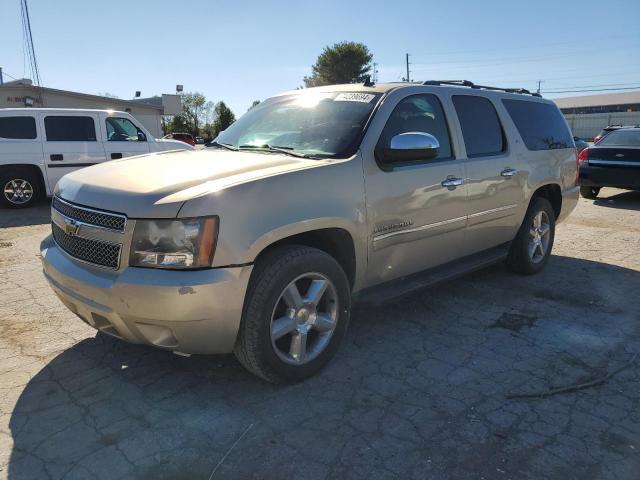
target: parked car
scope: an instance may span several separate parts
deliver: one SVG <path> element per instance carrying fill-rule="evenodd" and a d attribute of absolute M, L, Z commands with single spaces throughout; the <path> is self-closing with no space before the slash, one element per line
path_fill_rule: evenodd
<path fill-rule="evenodd" d="M 583 197 L 594 200 L 602 187 L 613 187 L 627 189 L 640 189 L 640 127 L 621 127 L 607 134 L 596 144 L 582 151 L 578 157 L 579 165 L 579 175 L 580 191 Z"/>
<path fill-rule="evenodd" d="M 616 130 L 623 127 L 622 125 L 609 125 L 603 129 L 595 136 L 593 140 L 594 144 L 599 142 L 601 138 L 602 138 L 606 135 L 612 131 Z"/>
<path fill-rule="evenodd" d="M 55 185 L 63 175 L 81 168 L 115 159 L 152 152 L 190 148 L 179 142 L 156 139 L 129 113 L 107 110 L 61 109 L 55 108 L 0 109 L 0 186 L 2 190 L 0 205 L 17 208 L 29 207 L 39 198 L 52 195 Z"/>
<path fill-rule="evenodd" d="M 550 259 L 556 224 L 566 218 L 578 202 L 575 147 L 569 128 L 555 104 L 523 90 L 513 93 L 443 81 L 423 85 L 406 83 L 330 86 L 289 92 L 260 103 L 223 132 L 209 148 L 94 166 L 65 176 L 57 186 L 52 211 L 52 234 L 40 245 L 45 277 L 66 306 L 93 328 L 127 341 L 146 344 L 183 354 L 235 353 L 242 364 L 255 374 L 273 383 L 299 380 L 314 374 L 333 357 L 346 332 L 353 299 L 380 301 L 503 260 L 516 272 L 537 274 Z"/>
<path fill-rule="evenodd" d="M 183 142 L 188 144 L 192 146 L 196 146 L 196 141 L 193 135 L 186 133 L 174 133 L 163 136 L 163 139 L 170 139 Z"/>
<path fill-rule="evenodd" d="M 582 139 L 578 137 L 574 136 L 573 139 L 578 153 L 589 146 L 589 143 Z"/>

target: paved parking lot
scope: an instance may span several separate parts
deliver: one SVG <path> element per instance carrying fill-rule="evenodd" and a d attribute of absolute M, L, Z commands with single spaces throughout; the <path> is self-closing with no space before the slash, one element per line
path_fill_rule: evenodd
<path fill-rule="evenodd" d="M 183 358 L 161 351 L 100 336 L 69 313 L 48 288 L 40 272 L 38 244 L 48 231 L 48 205 L 19 213 L 0 211 L 0 479 L 64 478 L 233 479 L 399 478 L 436 479 L 640 478 L 640 360 L 628 363 L 640 349 L 640 194 L 605 188 L 597 202 L 582 199 L 574 215 L 558 229 L 553 257 L 543 274 L 532 277 L 515 276 L 500 265 L 379 308 L 361 306 L 355 311 L 347 338 L 336 359 L 319 376 L 300 384 L 283 387 L 270 386 L 245 372 L 232 356 Z M 627 366 L 606 382 L 591 388 L 534 399 L 508 399 L 509 394 L 541 391 L 595 380 Z"/>

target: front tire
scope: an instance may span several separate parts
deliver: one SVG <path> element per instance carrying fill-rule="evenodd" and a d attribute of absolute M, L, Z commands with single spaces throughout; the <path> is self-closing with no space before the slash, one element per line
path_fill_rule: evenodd
<path fill-rule="evenodd" d="M 12 168 L 0 173 L 0 205 L 11 208 L 25 208 L 33 206 L 38 199 L 41 198 L 42 193 L 41 183 L 39 178 L 32 170 L 25 168 Z"/>
<path fill-rule="evenodd" d="M 511 245 L 507 260 L 507 264 L 512 271 L 525 274 L 536 274 L 546 265 L 552 249 L 555 235 L 555 213 L 551 204 L 545 197 L 535 197 L 531 202 L 519 231 Z"/>
<path fill-rule="evenodd" d="M 351 292 L 346 274 L 335 259 L 323 251 L 309 247 L 292 245 L 277 248 L 258 260 L 248 289 L 240 329 L 234 350 L 236 357 L 251 372 L 272 383 L 282 383 L 300 381 L 315 374 L 327 364 L 335 354 L 345 334 L 348 325 L 351 307 Z"/>
<path fill-rule="evenodd" d="M 596 199 L 599 193 L 600 189 L 600 187 L 585 186 L 581 186 L 580 188 L 580 192 L 581 196 L 587 199 Z"/>

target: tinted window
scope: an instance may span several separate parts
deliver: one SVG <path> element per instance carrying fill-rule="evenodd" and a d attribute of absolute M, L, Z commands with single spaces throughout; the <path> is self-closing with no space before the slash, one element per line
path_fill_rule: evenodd
<path fill-rule="evenodd" d="M 96 141 L 96 137 L 94 121 L 92 117 L 70 116 L 47 116 L 44 121 L 45 125 L 46 137 L 48 141 Z"/>
<path fill-rule="evenodd" d="M 37 137 L 35 119 L 33 117 L 25 116 L 17 116 L 15 117 L 0 117 L 0 138 L 13 139 L 34 139 Z"/>
<path fill-rule="evenodd" d="M 111 117 L 106 119 L 107 141 L 144 141 L 144 133 L 129 120 L 125 118 Z"/>
<path fill-rule="evenodd" d="M 516 126 L 528 150 L 543 150 L 569 148 L 574 148 L 572 137 L 561 113 L 555 105 L 534 101 L 503 99 L 503 103 Z"/>
<path fill-rule="evenodd" d="M 609 133 L 601 139 L 598 143 L 599 146 L 609 145 L 610 146 L 640 146 L 640 129 L 631 129 L 627 130 L 616 130 Z"/>
<path fill-rule="evenodd" d="M 502 127 L 494 107 L 490 100 L 479 96 L 461 95 L 452 96 L 452 98 L 460 123 L 468 157 L 472 157 L 497 154 L 504 151 L 504 139 Z"/>
<path fill-rule="evenodd" d="M 440 147 L 437 159 L 452 158 L 452 152 L 447 124 L 441 104 L 437 97 L 431 94 L 412 95 L 404 99 L 395 107 L 382 132 L 378 146 L 389 149 L 391 139 L 398 134 L 410 132 L 422 132 L 431 134 L 438 140 Z"/>

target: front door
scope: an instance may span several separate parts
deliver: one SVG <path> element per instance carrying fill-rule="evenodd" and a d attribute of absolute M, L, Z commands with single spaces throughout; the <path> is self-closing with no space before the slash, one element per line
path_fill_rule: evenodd
<path fill-rule="evenodd" d="M 435 136 L 440 145 L 437 158 L 393 164 L 382 164 L 375 159 L 375 149 L 371 141 L 363 143 L 362 153 L 364 157 L 367 218 L 369 233 L 369 282 L 374 283 L 383 282 L 429 268 L 457 258 L 462 250 L 466 223 L 466 186 L 464 182 L 464 162 L 456 158 L 452 145 L 449 125 L 441 103 L 435 94 L 423 93 L 387 100 L 374 119 L 387 118 L 380 132 L 373 123 L 367 136 L 376 135 L 376 146 L 389 147 L 391 138 L 401 133 L 422 132 Z"/>
<path fill-rule="evenodd" d="M 81 112 L 75 113 L 55 113 L 41 113 L 39 117 L 41 129 L 44 133 L 43 147 L 47 178 L 51 191 L 62 176 L 80 168 L 96 164 L 105 160 L 105 153 L 101 139 L 98 135 L 97 125 L 99 117 L 97 114 Z"/>
<path fill-rule="evenodd" d="M 103 114 L 101 124 L 105 138 L 104 146 L 107 158 L 107 160 L 111 160 L 136 155 L 144 154 L 149 152 L 149 145 L 146 136 L 143 131 L 130 120 L 124 117 L 120 117 L 116 114 L 109 116 Z"/>

